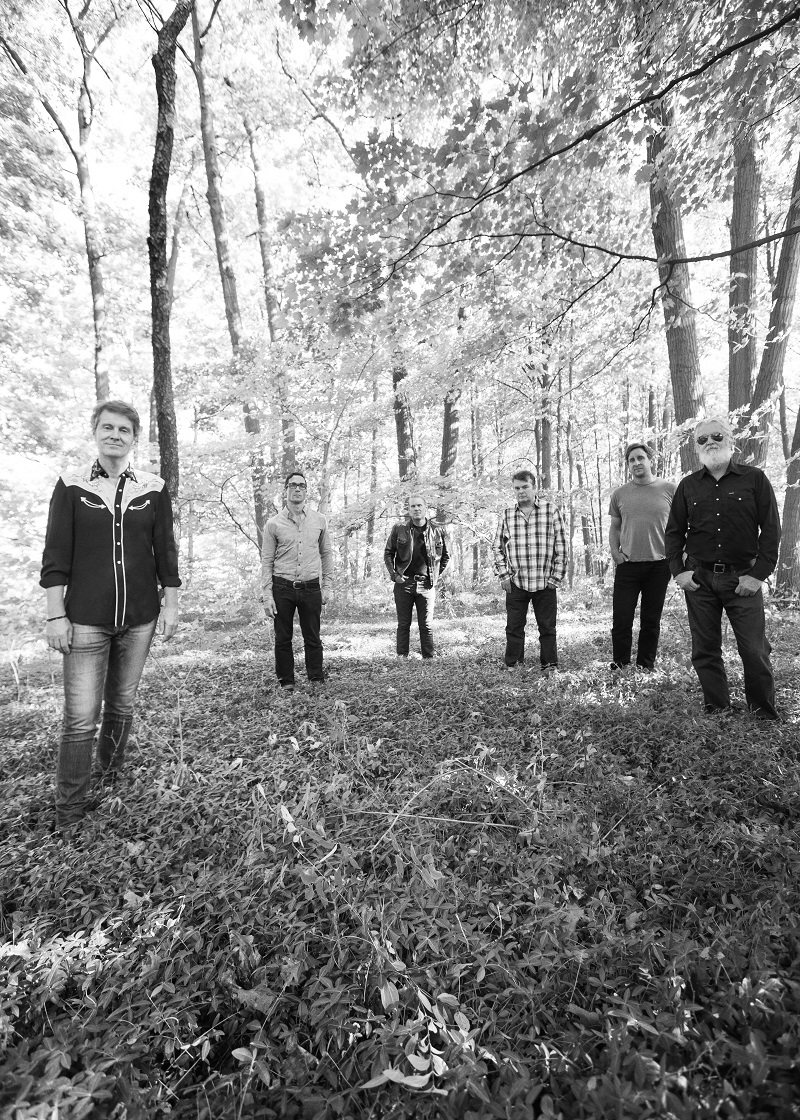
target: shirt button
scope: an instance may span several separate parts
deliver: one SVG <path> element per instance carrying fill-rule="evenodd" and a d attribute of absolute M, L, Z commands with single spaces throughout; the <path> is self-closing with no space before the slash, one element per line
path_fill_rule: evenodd
<path fill-rule="evenodd" d="M 121 560 L 117 560 L 117 564 L 119 565 L 121 564 Z"/>

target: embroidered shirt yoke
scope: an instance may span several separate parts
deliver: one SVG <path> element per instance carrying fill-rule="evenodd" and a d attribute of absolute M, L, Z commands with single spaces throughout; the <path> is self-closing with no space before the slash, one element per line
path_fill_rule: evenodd
<path fill-rule="evenodd" d="M 67 472 L 58 479 L 51 499 L 40 583 L 43 588 L 66 585 L 65 610 L 71 623 L 117 627 L 143 625 L 158 617 L 160 606 L 159 587 L 180 587 L 170 496 L 161 477 L 129 468 L 116 480 L 110 478 L 96 463 L 86 469 Z"/>

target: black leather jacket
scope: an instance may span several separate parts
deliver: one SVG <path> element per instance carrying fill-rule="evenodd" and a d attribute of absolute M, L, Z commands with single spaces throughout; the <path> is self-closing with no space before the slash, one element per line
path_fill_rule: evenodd
<path fill-rule="evenodd" d="M 413 550 L 413 544 L 410 519 L 393 526 L 388 538 L 384 552 L 384 559 L 387 570 L 393 581 L 398 574 L 403 575 L 411 562 Z M 435 586 L 437 579 L 446 569 L 449 559 L 446 536 L 443 528 L 428 519 L 425 526 L 424 535 L 425 548 L 428 560 L 428 577 L 431 585 Z"/>

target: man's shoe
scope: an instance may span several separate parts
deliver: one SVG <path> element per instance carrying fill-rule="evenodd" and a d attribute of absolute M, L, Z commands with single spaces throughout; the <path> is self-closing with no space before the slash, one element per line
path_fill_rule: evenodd
<path fill-rule="evenodd" d="M 558 664 L 550 664 L 542 666 L 541 671 L 541 675 L 546 678 L 548 678 L 554 675 L 558 672 Z"/>
<path fill-rule="evenodd" d="M 716 716 L 723 718 L 730 718 L 737 714 L 736 709 L 731 705 L 724 707 L 720 707 L 706 704 L 704 709 L 705 715 Z"/>
<path fill-rule="evenodd" d="M 500 664 L 499 669 L 502 672 L 511 672 L 516 671 L 520 669 L 524 666 L 524 662 L 519 662 L 511 664 L 510 665 L 504 662 Z"/>
<path fill-rule="evenodd" d="M 280 693 L 283 695 L 291 695 L 294 691 L 295 687 L 293 683 L 289 684 L 280 684 Z"/>
<path fill-rule="evenodd" d="M 617 671 L 623 671 L 629 667 L 630 663 L 620 663 L 612 661 L 609 666 L 609 667 L 612 672 Z"/>
<path fill-rule="evenodd" d="M 312 679 L 308 681 L 311 691 L 314 692 L 324 690 L 326 682 L 322 679 Z"/>

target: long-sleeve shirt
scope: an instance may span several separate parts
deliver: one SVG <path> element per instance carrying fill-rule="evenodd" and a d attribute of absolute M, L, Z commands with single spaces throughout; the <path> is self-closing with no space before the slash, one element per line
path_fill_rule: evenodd
<path fill-rule="evenodd" d="M 501 580 L 510 576 L 515 584 L 525 590 L 534 591 L 559 585 L 566 574 L 567 562 L 567 548 L 566 533 L 562 515 L 556 506 L 543 498 L 536 498 L 530 513 L 526 516 L 517 505 L 505 510 L 499 520 L 493 543 L 494 570 Z"/>
<path fill-rule="evenodd" d="M 323 591 L 329 590 L 333 583 L 334 565 L 333 550 L 326 518 L 314 510 L 303 510 L 296 521 L 285 507 L 266 523 L 262 545 L 262 582 L 264 598 L 272 598 L 273 577 L 277 576 L 293 581 L 310 581 L 321 577 L 321 587 Z"/>
<path fill-rule="evenodd" d="M 691 560 L 684 562 L 684 553 L 696 561 L 740 566 L 756 579 L 765 580 L 776 567 L 781 530 L 778 510 L 773 488 L 762 470 L 748 465 L 732 463 L 719 481 L 704 467 L 681 480 L 674 496 L 666 531 L 665 548 L 673 577 L 692 568 Z"/>
<path fill-rule="evenodd" d="M 129 468 L 117 479 L 110 479 L 97 462 L 85 469 L 67 472 L 58 479 L 51 498 L 40 582 L 44 588 L 66 585 L 65 612 L 71 622 L 86 625 L 121 627 L 143 625 L 158 617 L 160 609 L 159 587 L 180 587 L 171 500 L 163 479 L 150 473 Z"/>

